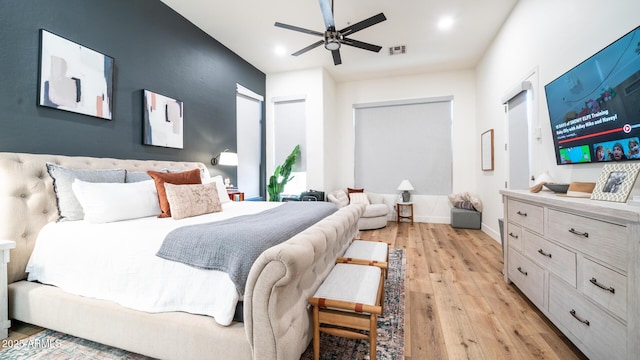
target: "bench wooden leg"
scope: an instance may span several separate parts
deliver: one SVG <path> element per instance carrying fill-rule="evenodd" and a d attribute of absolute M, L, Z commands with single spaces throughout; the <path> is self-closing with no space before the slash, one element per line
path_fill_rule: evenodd
<path fill-rule="evenodd" d="M 313 332 L 314 330 L 313 336 L 314 360 L 319 360 L 320 342 L 320 334 L 319 311 L 319 307 L 315 306 L 313 306 Z"/>
<path fill-rule="evenodd" d="M 370 360 L 376 360 L 377 352 L 377 316 L 376 316 L 372 314 L 370 317 L 370 328 L 369 332 L 370 352 Z"/>

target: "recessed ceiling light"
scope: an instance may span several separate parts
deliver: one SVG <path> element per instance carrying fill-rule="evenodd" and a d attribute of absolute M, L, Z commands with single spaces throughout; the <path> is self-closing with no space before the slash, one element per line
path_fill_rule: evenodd
<path fill-rule="evenodd" d="M 439 20 L 437 25 L 439 29 L 443 31 L 451 29 L 454 23 L 454 21 L 453 17 L 449 16 L 444 16 L 446 17 L 443 17 Z"/>
<path fill-rule="evenodd" d="M 274 51 L 277 55 L 282 56 L 286 54 L 286 48 L 283 46 L 276 46 L 274 50 Z"/>

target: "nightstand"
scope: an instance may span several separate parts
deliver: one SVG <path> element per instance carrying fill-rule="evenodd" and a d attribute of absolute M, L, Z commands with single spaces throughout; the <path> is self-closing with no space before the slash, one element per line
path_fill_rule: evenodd
<path fill-rule="evenodd" d="M 0 317 L 0 339 L 8 338 L 8 330 L 11 325 L 11 323 L 8 317 L 8 305 L 7 272 L 7 264 L 10 260 L 10 249 L 15 248 L 15 241 L 9 240 L 0 240 Z"/>
<path fill-rule="evenodd" d="M 244 201 L 244 192 L 241 192 L 236 191 L 232 192 L 228 192 L 228 194 L 229 198 L 233 201 Z"/>
<path fill-rule="evenodd" d="M 402 219 L 405 219 L 410 220 L 411 225 L 414 222 L 413 217 L 413 202 L 397 202 L 396 204 L 397 218 L 397 223 L 400 223 Z"/>

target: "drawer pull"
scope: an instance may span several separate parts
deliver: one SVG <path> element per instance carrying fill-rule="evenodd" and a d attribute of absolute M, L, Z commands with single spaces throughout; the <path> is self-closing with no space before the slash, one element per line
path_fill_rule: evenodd
<path fill-rule="evenodd" d="M 599 283 L 596 278 L 592 277 L 590 280 L 591 283 L 596 286 L 606 291 L 608 291 L 612 293 L 613 294 L 615 294 L 615 288 L 609 287 L 607 287 Z"/>
<path fill-rule="evenodd" d="M 520 211 L 517 211 L 517 214 L 525 217 L 527 216 L 527 213 L 526 212 L 524 213 Z"/>
<path fill-rule="evenodd" d="M 590 326 L 590 322 L 587 320 L 582 319 L 577 315 L 575 310 L 573 308 L 570 312 L 570 313 L 575 319 L 584 324 L 587 326 Z"/>
<path fill-rule="evenodd" d="M 513 234 L 515 233 L 510 232 L 509 235 L 509 236 L 514 238 L 517 239 L 518 239 L 518 235 Z"/>
<path fill-rule="evenodd" d="M 587 238 L 589 237 L 589 234 L 586 232 L 579 232 L 574 229 L 574 228 L 570 228 L 572 229 L 567 230 L 571 233 L 576 235 L 583 236 Z"/>
<path fill-rule="evenodd" d="M 552 258 L 552 254 L 551 253 L 547 253 L 541 249 L 540 250 L 539 248 L 538 253 L 546 257 L 551 258 Z"/>
<path fill-rule="evenodd" d="M 526 276 L 529 274 L 525 271 L 523 271 L 521 267 L 518 267 L 517 270 L 524 275 Z"/>

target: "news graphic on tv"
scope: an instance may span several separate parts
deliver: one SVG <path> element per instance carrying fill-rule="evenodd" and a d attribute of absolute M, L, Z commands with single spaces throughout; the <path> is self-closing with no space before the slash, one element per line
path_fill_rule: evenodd
<path fill-rule="evenodd" d="M 545 88 L 557 163 L 562 164 L 574 164 L 604 161 L 619 161 L 640 159 L 640 150 L 638 146 L 640 139 L 640 26 L 548 84 Z"/>

